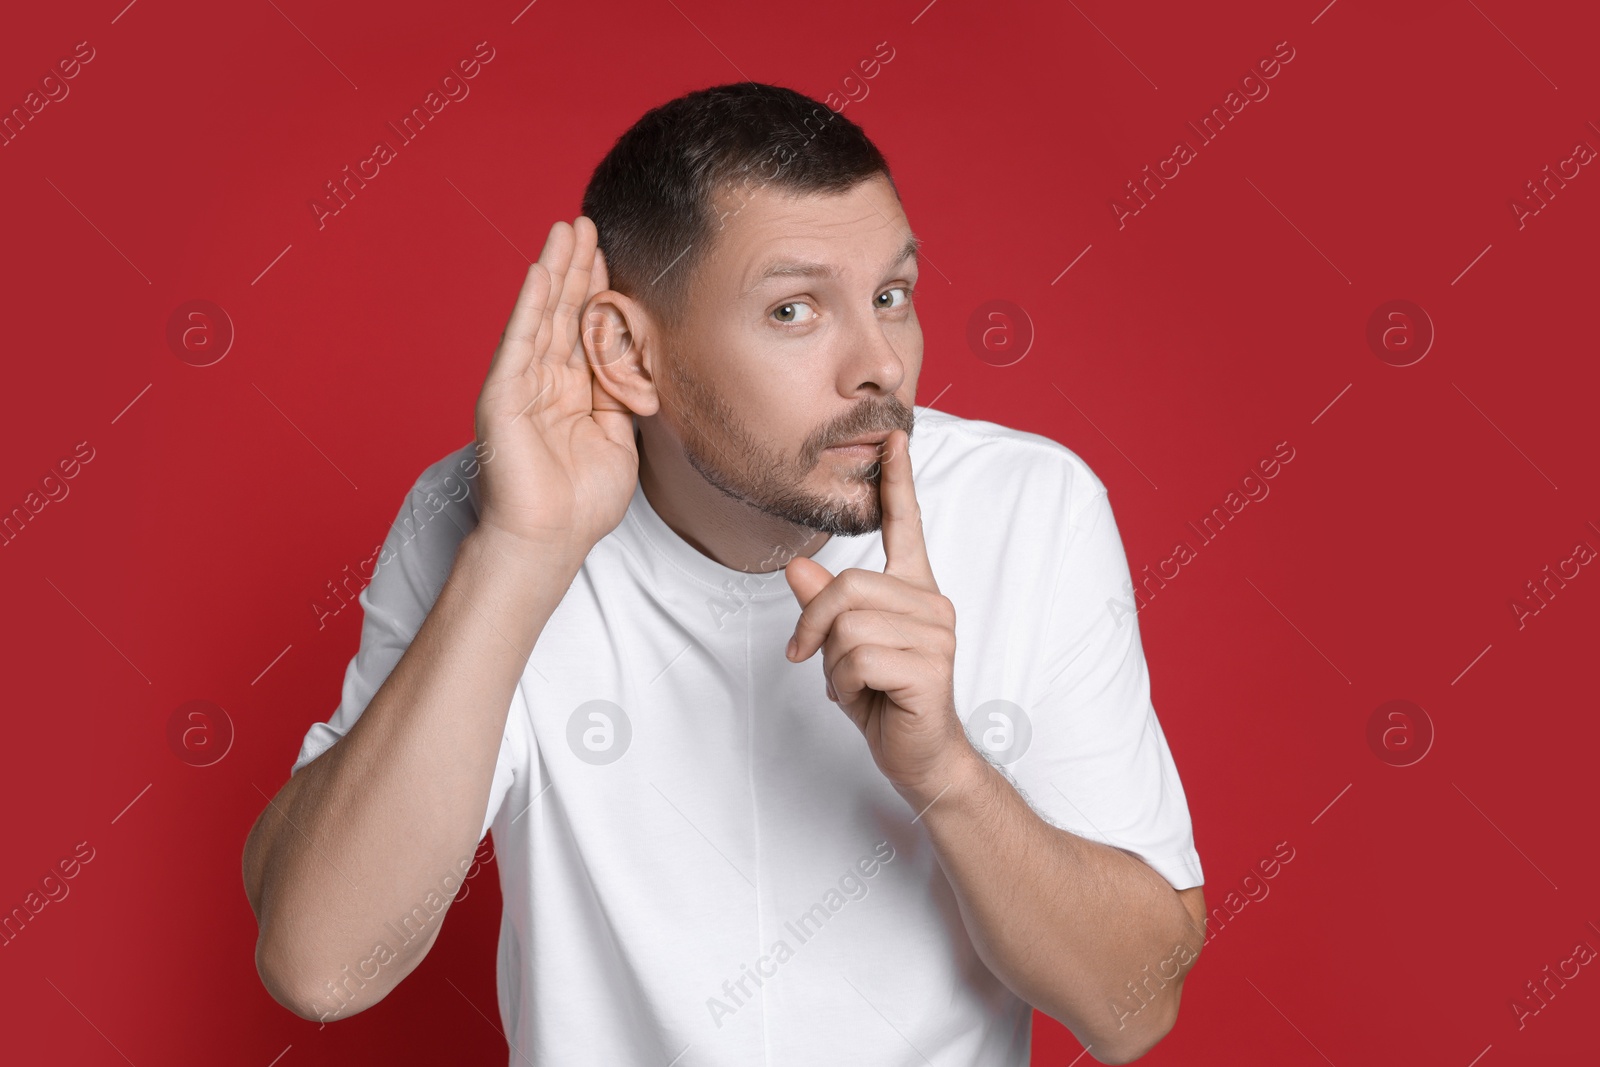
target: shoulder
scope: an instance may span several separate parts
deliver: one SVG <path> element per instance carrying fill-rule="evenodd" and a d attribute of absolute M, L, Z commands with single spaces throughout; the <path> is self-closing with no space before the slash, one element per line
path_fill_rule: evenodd
<path fill-rule="evenodd" d="M 408 508 L 423 505 L 435 512 L 449 508 L 458 520 L 476 524 L 479 511 L 481 470 L 489 454 L 477 442 L 470 442 L 449 452 L 424 468 L 408 491 Z"/>
<path fill-rule="evenodd" d="M 1076 452 L 1048 436 L 989 421 L 965 418 L 919 406 L 911 449 L 920 500 L 925 478 L 929 496 L 959 501 L 963 509 L 992 507 L 1004 510 L 994 518 L 1017 516 L 1021 512 L 1046 514 L 1056 521 L 1078 522 L 1107 492 L 1105 484 Z"/>
<path fill-rule="evenodd" d="M 402 568 L 418 588 L 438 588 L 447 573 L 461 542 L 478 524 L 481 468 L 479 447 L 474 441 L 451 451 L 423 468 L 403 497 L 386 538 L 380 562 L 400 558 Z"/>

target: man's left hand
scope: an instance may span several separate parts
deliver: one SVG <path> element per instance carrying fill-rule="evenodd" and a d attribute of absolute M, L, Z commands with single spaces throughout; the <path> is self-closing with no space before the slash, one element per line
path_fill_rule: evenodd
<path fill-rule="evenodd" d="M 885 567 L 883 573 L 852 567 L 835 576 L 808 557 L 795 557 L 784 570 L 802 610 L 787 658 L 801 663 L 821 648 L 829 698 L 839 705 L 863 733 L 878 767 L 902 795 L 930 796 L 952 781 L 962 761 L 974 754 L 954 705 L 953 678 L 956 615 L 952 602 L 940 593 L 928 559 L 914 487 L 906 431 L 894 430 L 882 446 L 880 489 Z"/>

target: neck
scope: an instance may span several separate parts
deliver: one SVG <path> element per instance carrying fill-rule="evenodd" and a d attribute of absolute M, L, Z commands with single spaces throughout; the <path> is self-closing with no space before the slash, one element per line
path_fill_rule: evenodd
<path fill-rule="evenodd" d="M 672 441 L 657 440 L 637 425 L 635 439 L 639 455 L 639 481 L 651 508 L 677 535 L 703 555 L 730 569 L 755 573 L 770 573 L 781 569 L 796 555 L 809 557 L 827 543 L 831 535 L 772 516 L 747 503 L 734 499 L 706 481 L 689 463 Z"/>

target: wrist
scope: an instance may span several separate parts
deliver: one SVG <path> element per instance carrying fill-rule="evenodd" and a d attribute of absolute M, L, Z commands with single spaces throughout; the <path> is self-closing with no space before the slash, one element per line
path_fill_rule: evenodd
<path fill-rule="evenodd" d="M 944 760 L 918 783 L 895 786 L 896 790 L 920 816 L 936 805 L 941 810 L 955 807 L 968 808 L 983 805 L 992 793 L 999 772 L 972 747 L 964 735 L 952 743 Z"/>
<path fill-rule="evenodd" d="M 502 594 L 524 599 L 561 598 L 581 568 L 588 552 L 570 543 L 537 541 L 481 524 L 467 533 L 459 547 L 455 562 L 455 576 L 475 586 L 487 585 Z"/>
<path fill-rule="evenodd" d="M 564 539 L 548 540 L 524 536 L 489 523 L 480 522 L 464 537 L 460 550 L 491 562 L 496 569 L 508 569 L 515 574 L 543 575 L 553 572 L 576 576 L 592 546 L 582 546 Z"/>

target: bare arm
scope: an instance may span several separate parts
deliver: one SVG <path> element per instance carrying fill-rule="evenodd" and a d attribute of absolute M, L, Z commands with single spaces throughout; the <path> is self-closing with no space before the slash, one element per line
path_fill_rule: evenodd
<path fill-rule="evenodd" d="M 457 886 L 476 848 L 512 693 L 538 635 L 583 562 L 478 528 L 466 537 L 439 598 L 401 659 L 346 736 L 295 775 L 264 810 L 248 838 L 245 855 L 246 890 L 259 924 L 257 969 L 273 998 L 307 1019 L 343 1016 L 377 1003 L 422 960 L 446 912 L 435 909 L 447 874 Z M 416 915 L 427 936 L 404 941 L 386 925 Z M 394 953 L 374 954 L 380 941 Z"/>
<path fill-rule="evenodd" d="M 579 337 L 579 317 L 588 301 L 607 286 L 594 223 L 581 215 L 575 224 L 555 223 L 539 261 L 531 266 L 487 377 L 476 410 L 477 441 L 487 444 L 478 525 L 461 541 L 447 580 L 402 656 L 344 736 L 290 779 L 259 817 L 246 842 L 242 876 L 258 925 L 257 970 L 273 998 L 304 1018 L 326 1020 L 369 1008 L 398 984 L 426 955 L 476 847 L 515 687 L 543 628 L 565 594 L 593 545 L 620 522 L 638 480 L 632 413 L 599 388 Z"/>
<path fill-rule="evenodd" d="M 1140 1057 L 1163 1038 L 1175 1024 L 1183 982 L 1205 943 L 1205 908 L 1202 886 L 1178 890 L 1131 852 L 1091 841 L 1048 824 L 1035 813 L 997 769 L 969 747 L 946 777 L 948 788 L 907 798 L 921 810 L 940 864 L 956 895 L 963 921 L 983 962 L 1018 996 L 1065 1025 L 1100 1063 L 1124 1064 Z"/>

